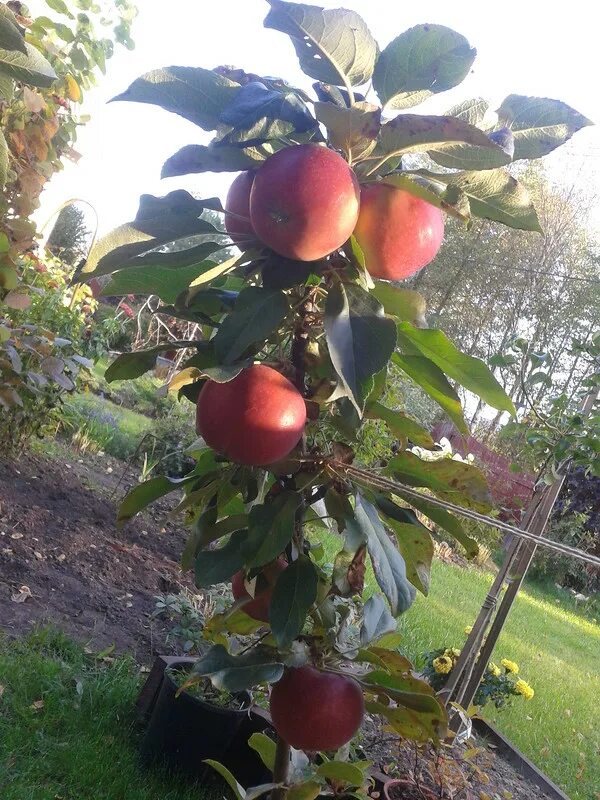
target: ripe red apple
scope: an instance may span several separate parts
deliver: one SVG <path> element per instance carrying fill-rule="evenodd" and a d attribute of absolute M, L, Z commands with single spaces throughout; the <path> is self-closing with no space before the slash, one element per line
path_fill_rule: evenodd
<path fill-rule="evenodd" d="M 272 687 L 270 699 L 270 710 L 274 726 L 278 734 L 294 748 L 309 751 L 329 751 L 338 749 L 352 738 L 361 724 L 364 714 L 364 698 L 359 684 L 351 677 L 319 670 L 310 665 L 286 670 L 281 680 Z"/>
<path fill-rule="evenodd" d="M 256 236 L 250 220 L 250 210 L 249 206 L 250 194 L 254 178 L 254 172 L 248 171 L 239 174 L 231 184 L 225 202 L 225 227 L 232 240 L 239 245 L 249 245 Z"/>
<path fill-rule="evenodd" d="M 254 597 L 243 605 L 243 611 L 252 618 L 265 622 L 269 622 L 269 612 L 271 599 L 274 586 L 279 574 L 287 568 L 288 562 L 281 556 L 275 561 L 263 567 L 256 579 Z M 232 592 L 235 600 L 250 597 L 245 585 L 245 573 L 242 569 L 232 576 Z"/>
<path fill-rule="evenodd" d="M 409 277 L 431 262 L 439 251 L 444 236 L 444 219 L 442 211 L 433 205 L 404 190 L 382 184 L 370 184 L 362 187 L 360 213 L 354 234 L 364 254 L 367 269 L 372 277 L 388 280 L 401 280 Z"/>
<path fill-rule="evenodd" d="M 289 258 L 304 261 L 317 260 L 333 252 L 347 240 L 355 227 L 359 208 L 359 189 L 356 177 L 346 161 L 333 150 L 314 144 L 304 144 L 284 148 L 268 158 L 256 172 L 250 196 L 250 214 L 253 227 L 258 238 L 279 254 Z"/>
<path fill-rule="evenodd" d="M 277 462 L 289 454 L 301 438 L 306 421 L 306 407 L 303 397 L 293 384 L 277 371 L 264 365 L 254 365 L 239 373 L 234 379 L 226 383 L 208 381 L 200 392 L 197 403 L 196 429 L 210 447 L 234 461 L 245 465 L 262 466 Z"/>

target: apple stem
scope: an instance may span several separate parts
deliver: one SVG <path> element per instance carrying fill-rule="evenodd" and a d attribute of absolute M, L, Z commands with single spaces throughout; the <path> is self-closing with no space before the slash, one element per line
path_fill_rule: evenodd
<path fill-rule="evenodd" d="M 289 770 L 290 758 L 290 746 L 281 736 L 277 736 L 276 748 L 273 775 L 274 783 L 281 784 L 287 783 Z M 283 786 L 275 789 L 271 793 L 271 800 L 284 800 L 287 789 Z"/>

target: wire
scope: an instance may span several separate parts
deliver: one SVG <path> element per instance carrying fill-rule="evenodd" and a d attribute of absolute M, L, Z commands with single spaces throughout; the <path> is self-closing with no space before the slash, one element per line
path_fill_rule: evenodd
<path fill-rule="evenodd" d="M 548 539 L 479 513 L 431 496 L 424 497 L 422 493 L 408 486 L 337 461 L 329 464 L 338 469 L 349 477 L 354 478 L 374 487 L 387 490 L 400 495 L 404 494 L 421 500 L 425 499 L 429 503 L 478 522 L 488 525 L 526 540 L 531 541 L 540 546 L 554 550 L 564 555 L 575 558 L 596 566 L 600 566 L 600 557 L 594 555 L 573 547 Z"/>

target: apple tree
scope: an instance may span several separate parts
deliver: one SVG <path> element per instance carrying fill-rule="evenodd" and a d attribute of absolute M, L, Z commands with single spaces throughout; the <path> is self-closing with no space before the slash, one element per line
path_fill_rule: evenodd
<path fill-rule="evenodd" d="M 512 162 L 544 156 L 589 122 L 561 101 L 510 94 L 493 115 L 484 99 L 467 100 L 440 116 L 414 113 L 415 105 L 460 83 L 470 71 L 476 52 L 462 35 L 440 25 L 424 24 L 403 32 L 381 50 L 363 20 L 353 11 L 270 0 L 265 26 L 288 35 L 311 86 L 295 87 L 282 79 L 249 74 L 240 69 L 171 66 L 142 75 L 116 99 L 157 105 L 215 134 L 209 145 L 189 144 L 165 162 L 163 177 L 210 171 L 236 173 L 225 203 L 176 190 L 163 197 L 142 196 L 137 216 L 95 244 L 80 278 L 110 275 L 104 294 L 158 295 L 165 313 L 197 324 L 198 337 L 119 356 L 107 370 L 106 380 L 133 379 L 153 367 L 158 351 L 184 347 L 187 356 L 169 388 L 197 408 L 196 466 L 181 480 L 154 477 L 130 490 L 119 510 L 122 524 L 150 503 L 176 489 L 184 493 L 178 506 L 192 529 L 182 560 L 202 590 L 233 578 L 234 605 L 210 621 L 204 634 L 214 642 L 193 671 L 232 691 L 271 683 L 271 713 L 279 738 L 277 747 L 258 746 L 273 772 L 277 795 L 289 787 L 289 746 L 306 751 L 336 751 L 354 736 L 366 710 L 381 717 L 404 738 L 439 741 L 446 733 L 447 710 L 397 650 L 397 617 L 409 609 L 417 591 L 428 594 L 433 544 L 426 518 L 460 542 L 470 555 L 477 551 L 456 517 L 429 501 L 432 496 L 487 513 L 491 506 L 484 476 L 474 465 L 451 460 L 423 461 L 408 446 L 436 449 L 431 436 L 416 420 L 382 401 L 391 365 L 428 394 L 462 432 L 466 427 L 456 385 L 460 385 L 496 409 L 514 413 L 513 405 L 484 363 L 459 351 L 443 332 L 426 326 L 424 298 L 398 283 L 433 260 L 441 243 L 446 213 L 466 222 L 477 216 L 527 231 L 541 229 L 528 192 L 510 173 Z M 398 451 L 376 472 L 354 463 L 356 431 L 373 419 L 385 423 L 400 443 Z M 361 787 L 361 771 L 354 765 L 325 760 L 302 786 L 301 796 L 315 798 L 325 787 Z M 340 544 L 329 568 L 321 542 L 323 529 Z M 243 653 L 230 646 L 230 634 L 256 637 Z M 367 568 L 381 591 L 362 599 Z M 198 237 L 194 245 L 181 250 L 163 248 L 186 237 Z M 231 238 L 225 237 L 212 212 L 220 213 Z M 427 489 L 422 496 L 407 492 L 407 487 Z M 241 797 L 232 776 L 218 766 Z M 360 624 L 349 625 L 358 607 Z"/>

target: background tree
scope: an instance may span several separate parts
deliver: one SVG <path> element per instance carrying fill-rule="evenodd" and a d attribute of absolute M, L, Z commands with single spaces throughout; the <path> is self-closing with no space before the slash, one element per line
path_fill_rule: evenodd
<path fill-rule="evenodd" d="M 86 223 L 84 211 L 75 204 L 70 204 L 61 209 L 47 241 L 46 246 L 50 253 L 70 266 L 76 266 L 79 261 L 86 256 L 90 241 L 91 232 Z"/>

